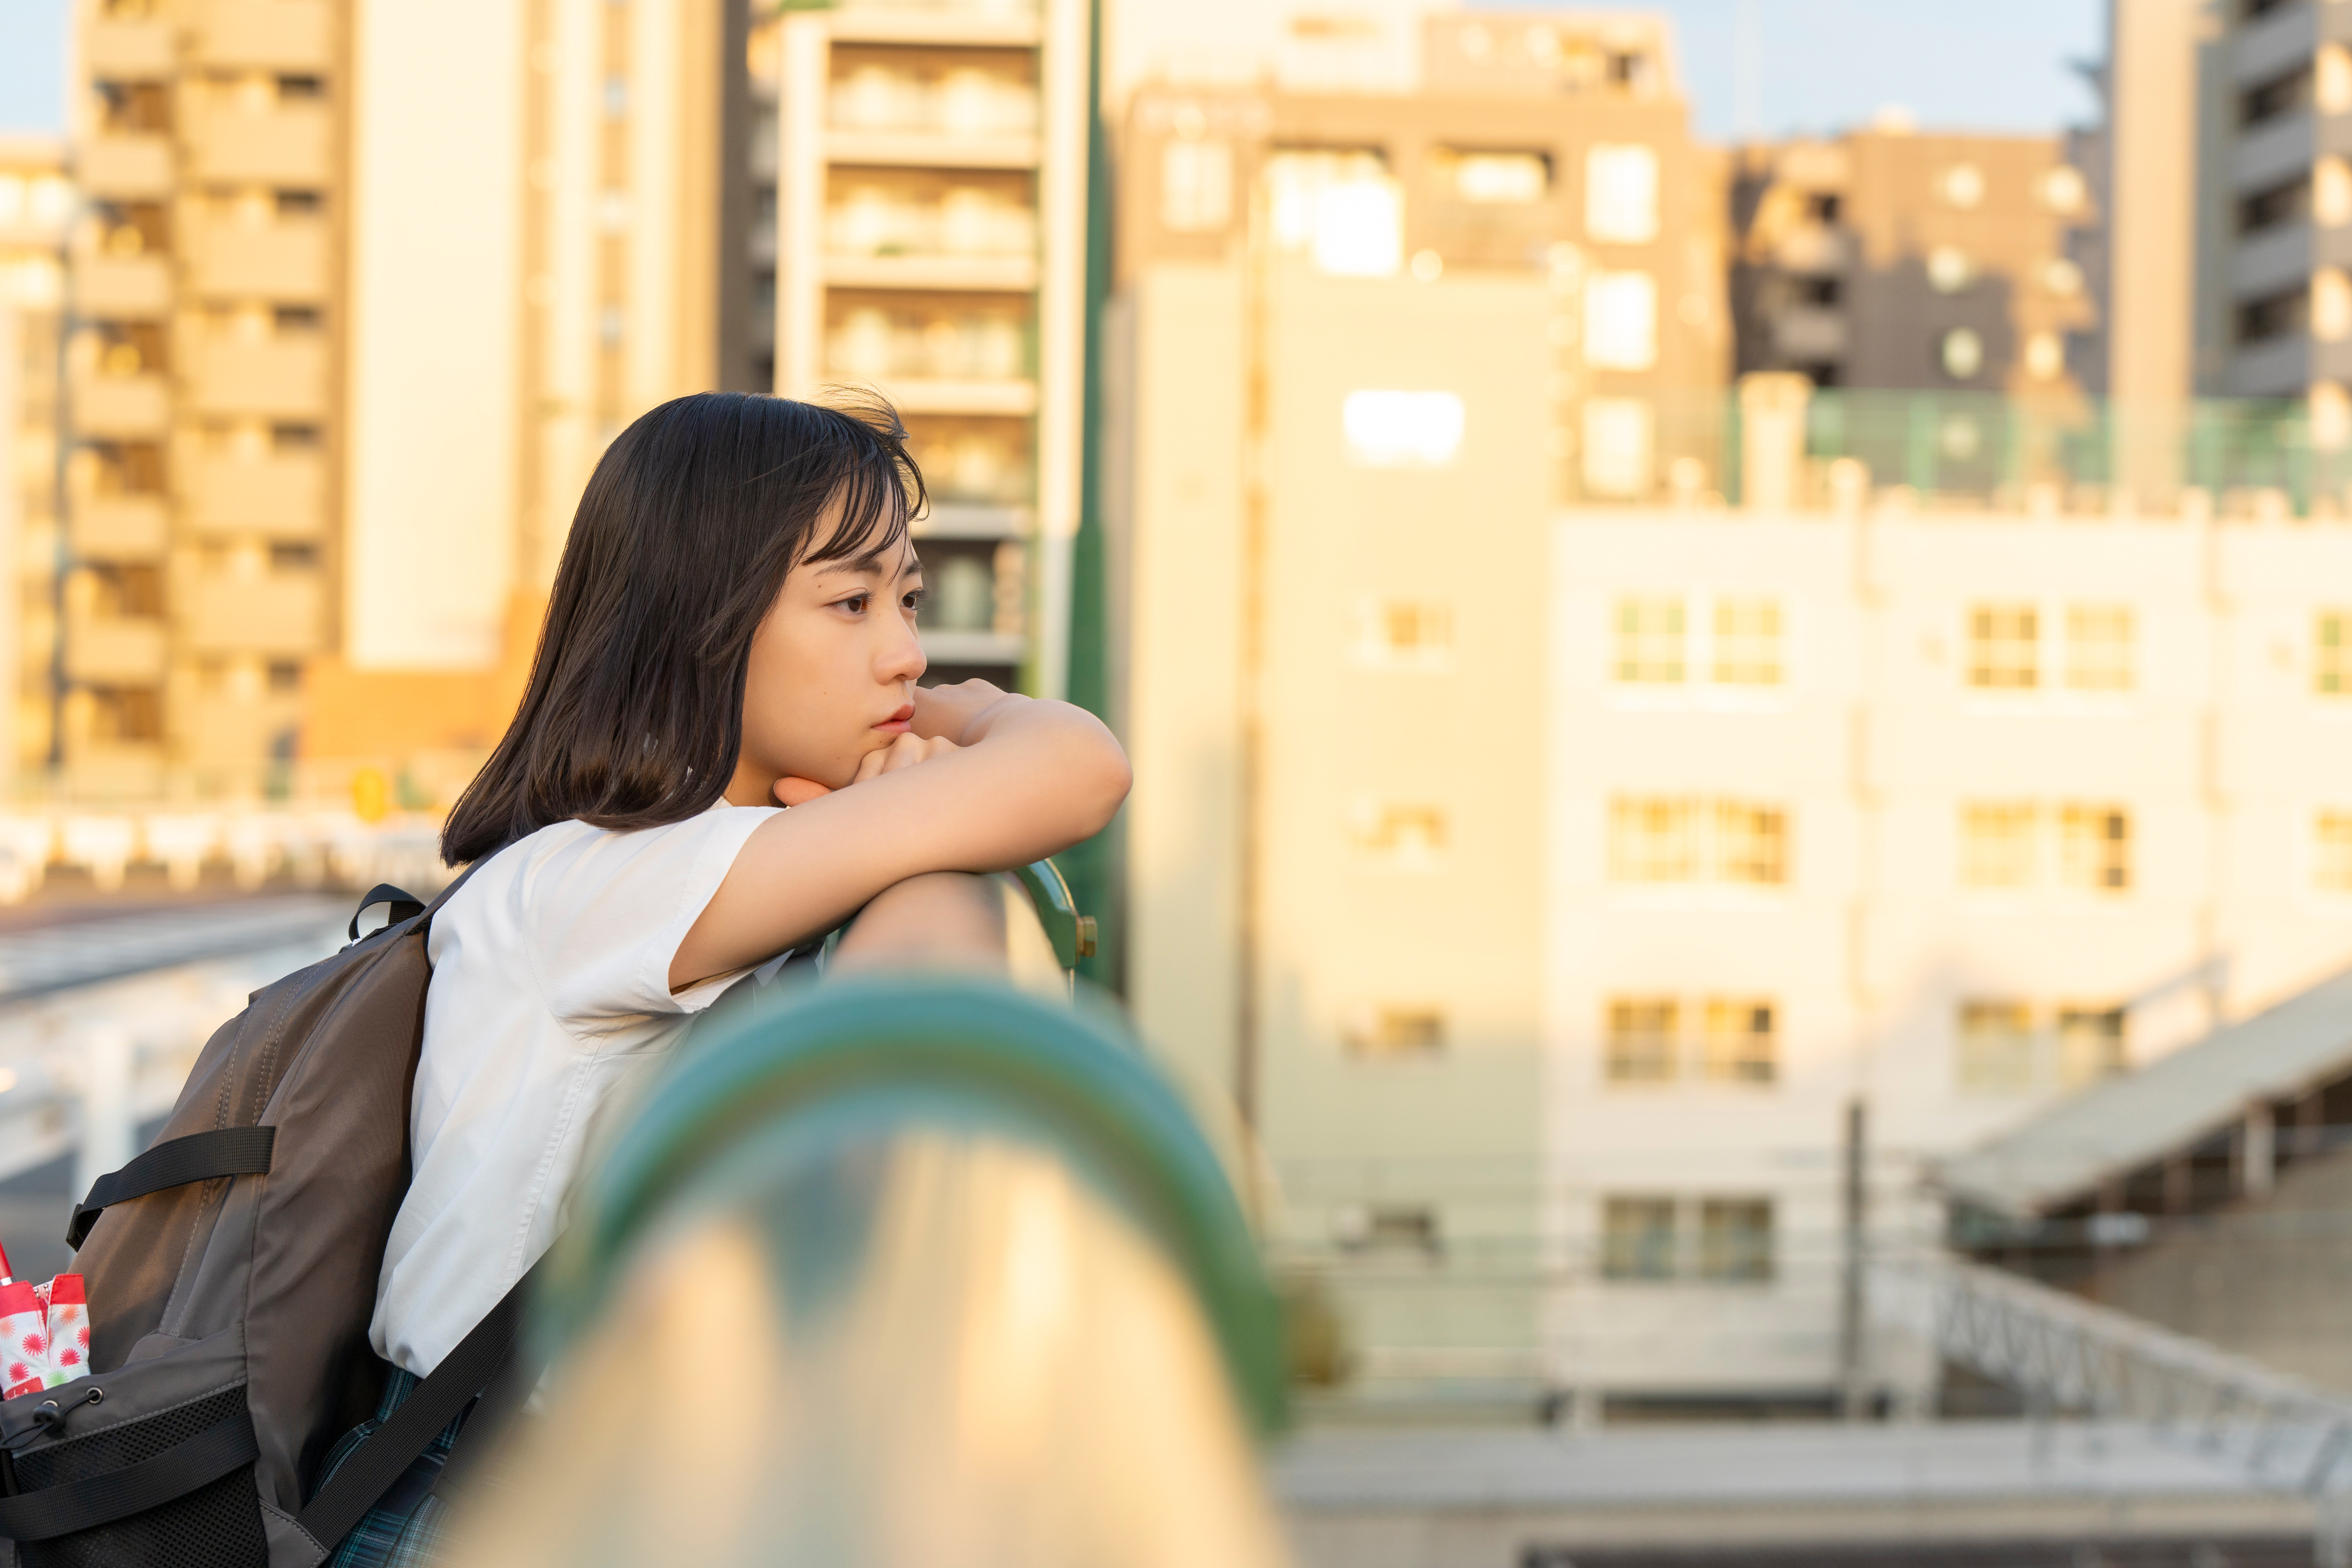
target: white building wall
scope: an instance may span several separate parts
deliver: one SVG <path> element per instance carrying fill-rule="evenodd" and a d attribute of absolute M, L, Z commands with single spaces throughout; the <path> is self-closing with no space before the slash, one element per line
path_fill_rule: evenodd
<path fill-rule="evenodd" d="M 2082 521 L 1975 514 L 1841 519 L 1627 510 L 1568 514 L 1554 524 L 1549 693 L 1547 1170 L 1566 1247 L 1549 1315 L 1553 1376 L 1563 1386 L 1622 1393 L 1823 1391 L 1837 1378 L 1838 1159 L 1844 1102 L 1859 1094 L 1871 1112 L 1874 1235 L 1933 1232 L 1914 1185 L 1926 1163 L 2017 1123 L 2061 1093 L 2048 1046 L 2032 1088 L 1995 1094 L 1961 1086 L 1957 1055 L 1958 1010 L 1969 999 L 2018 999 L 2046 1024 L 2059 1006 L 2126 1007 L 2128 1060 L 2141 1064 L 2352 958 L 2352 903 L 2314 887 L 2316 810 L 2352 805 L 2352 700 L 2313 689 L 2316 616 L 2352 600 L 2352 531 L 2336 526 Z M 1609 798 L 1618 794 L 1733 795 L 1786 805 L 1789 879 L 1780 889 L 1621 885 L 1609 879 Z M 1774 1085 L 1612 1084 L 1604 1077 L 1604 1011 L 1612 995 L 1770 995 L 1778 1007 L 1781 1074 Z M 1765 692 L 1612 680 L 1611 619 L 1622 598 L 1770 595 L 1784 606 L 1786 685 Z M 1754 1285 L 1602 1279 L 1600 1232 L 1609 1195 L 1769 1196 L 1774 1204 L 1774 1279 Z M 1964 804 L 2032 800 L 2044 812 L 2040 885 L 1995 892 L 1960 885 Z M 2105 895 L 2054 887 L 2056 814 L 2069 802 L 2116 804 L 2131 816 L 2130 889 Z M 2032 691 L 1982 691 L 1967 683 L 1969 607 L 1994 601 L 2039 606 L 2042 683 Z M 2110 694 L 2057 689 L 2069 606 L 2127 605 L 2135 619 L 2133 689 Z"/>

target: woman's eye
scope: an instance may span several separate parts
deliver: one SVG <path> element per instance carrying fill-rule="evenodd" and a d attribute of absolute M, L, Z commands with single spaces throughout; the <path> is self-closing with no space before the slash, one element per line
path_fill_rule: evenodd
<path fill-rule="evenodd" d="M 926 595 L 923 590 L 913 590 L 905 595 L 902 601 L 903 607 L 909 610 L 918 609 Z"/>
<path fill-rule="evenodd" d="M 868 605 L 868 595 L 861 594 L 840 602 L 842 606 L 855 614 L 863 614 Z"/>

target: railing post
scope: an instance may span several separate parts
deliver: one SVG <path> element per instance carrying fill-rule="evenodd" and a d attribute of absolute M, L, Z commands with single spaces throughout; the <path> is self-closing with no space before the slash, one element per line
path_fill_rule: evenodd
<path fill-rule="evenodd" d="M 1742 505 L 1748 510 L 1787 512 L 1801 504 L 1806 441 L 1806 421 L 1812 386 L 1807 376 L 1790 373 L 1754 373 L 1740 378 L 1739 390 Z"/>

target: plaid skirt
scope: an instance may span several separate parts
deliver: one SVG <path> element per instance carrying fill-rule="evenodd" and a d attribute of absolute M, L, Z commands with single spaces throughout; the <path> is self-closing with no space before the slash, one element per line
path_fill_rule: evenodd
<path fill-rule="evenodd" d="M 466 1418 L 463 1412 L 445 1427 L 337 1547 L 325 1568 L 428 1568 L 440 1561 L 448 1524 L 449 1505 L 431 1492 Z M 320 1489 L 366 1437 L 382 1426 L 422 1381 L 404 1369 L 393 1368 L 375 1416 L 345 1434 L 330 1451 L 318 1481 Z"/>

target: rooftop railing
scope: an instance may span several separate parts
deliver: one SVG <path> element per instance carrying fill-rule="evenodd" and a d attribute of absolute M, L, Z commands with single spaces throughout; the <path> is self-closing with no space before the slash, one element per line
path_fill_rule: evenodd
<path fill-rule="evenodd" d="M 2073 513 L 2321 518 L 2352 516 L 2352 412 L 2327 399 L 2206 399 L 2147 405 L 2074 395 L 2012 395 L 1990 392 L 1811 388 L 1801 376 L 1760 374 L 1721 394 L 1667 395 L 1617 424 L 1588 414 L 1567 468 L 1562 492 L 1577 504 L 1735 505 L 1769 510 L 1835 510 L 1889 500 L 1927 510 L 1961 509 Z"/>

